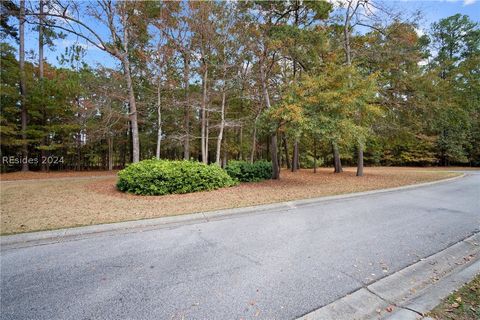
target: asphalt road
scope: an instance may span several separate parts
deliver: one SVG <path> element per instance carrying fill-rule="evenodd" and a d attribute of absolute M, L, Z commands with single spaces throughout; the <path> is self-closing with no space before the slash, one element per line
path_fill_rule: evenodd
<path fill-rule="evenodd" d="M 220 220 L 138 232 L 103 235 L 72 241 L 2 251 L 1 256 L 1 319 L 293 319 L 331 302 L 369 283 L 439 251 L 480 230 L 480 174 L 473 173 L 468 176 L 451 182 L 420 188 L 319 203 L 289 210 L 251 214 Z"/>

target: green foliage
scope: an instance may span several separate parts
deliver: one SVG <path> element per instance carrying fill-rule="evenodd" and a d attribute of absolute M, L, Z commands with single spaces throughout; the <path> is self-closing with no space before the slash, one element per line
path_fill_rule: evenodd
<path fill-rule="evenodd" d="M 480 50 L 480 33 L 479 24 L 472 21 L 465 15 L 458 14 L 442 19 L 432 25 L 432 37 L 435 42 L 440 44 L 438 55 L 436 59 L 439 63 L 444 64 L 468 57 L 474 54 L 478 54 Z"/>
<path fill-rule="evenodd" d="M 17 82 L 19 75 L 18 61 L 16 61 L 14 48 L 6 43 L 0 43 L 0 53 L 1 67 L 0 78 L 1 82 L 0 87 L 0 131 L 1 137 L 0 142 L 3 147 L 12 147 L 19 146 L 22 144 L 19 136 L 20 128 L 18 119 L 20 118 L 20 110 L 16 104 L 20 97 Z"/>
<path fill-rule="evenodd" d="M 2 0 L 0 3 L 0 37 L 3 39 L 8 37 L 12 37 L 13 39 L 18 40 L 18 28 L 9 21 L 10 15 L 18 15 L 19 11 L 19 8 L 15 2 L 11 0 Z"/>
<path fill-rule="evenodd" d="M 117 183 L 117 188 L 122 191 L 132 193 L 139 195 L 154 195 L 177 194 L 187 193 L 210 190 L 214 190 L 219 188 L 233 186 L 236 182 L 221 168 L 215 164 L 207 165 L 203 163 L 191 161 L 179 161 L 159 160 L 153 159 L 151 160 L 146 160 L 130 165 L 118 173 L 119 179 Z"/>
<path fill-rule="evenodd" d="M 365 78 L 355 67 L 342 67 L 330 65 L 325 68 L 323 73 L 315 77 L 305 77 L 297 90 L 296 96 L 300 97 L 300 102 L 305 109 L 309 129 L 313 135 L 319 136 L 330 142 L 334 142 L 344 146 L 352 145 L 356 143 L 364 143 L 369 130 L 368 125 L 382 113 L 373 102 L 376 88 L 374 74 Z"/>
<path fill-rule="evenodd" d="M 315 167 L 316 166 L 317 168 L 323 166 L 325 163 L 325 159 L 322 157 L 318 158 L 315 160 L 313 156 L 309 154 L 303 153 L 301 154 L 300 155 L 300 160 L 301 166 L 302 168 L 311 169 Z"/>
<path fill-rule="evenodd" d="M 255 182 L 264 180 L 272 178 L 272 166 L 271 162 L 265 161 L 257 161 L 252 163 L 245 161 L 241 161 L 233 160 L 229 161 L 225 169 L 230 176 L 235 179 L 242 182 Z"/>
<path fill-rule="evenodd" d="M 298 146 L 301 167 L 312 167 L 314 154 L 318 164 L 331 162 L 332 145 L 338 146 L 343 162 L 352 165 L 359 146 L 363 147 L 366 164 L 395 165 L 480 164 L 480 24 L 461 14 L 436 21 L 427 35 L 419 36 L 416 23 L 396 21 L 360 30 L 353 20 L 350 26 L 352 65 L 345 65 L 343 11 L 329 1 L 300 1 L 194 2 L 136 2 L 116 3 L 114 8 L 128 15 L 126 25 L 118 27 L 129 31 L 128 57 L 136 101 L 141 155 L 146 160 L 154 156 L 160 134 L 161 156 L 166 159 L 200 159 L 201 151 L 202 120 L 206 120 L 210 158 L 223 125 L 220 147 L 221 159 L 265 159 L 272 148 L 269 136 L 277 133 L 280 163 L 292 158 L 293 145 Z M 88 51 L 76 42 L 57 57 L 58 63 L 46 59 L 42 78 L 34 49 L 25 62 L 26 96 L 20 97 L 18 49 L 14 41 L 17 6 L 14 1 L 3 1 L 0 11 L 12 15 L 0 21 L 0 32 L 6 42 L 0 43 L 0 136 L 0 155 L 20 155 L 26 138 L 29 157 L 54 155 L 66 157 L 65 165 L 51 169 L 69 169 L 123 167 L 132 160 L 133 142 L 130 107 L 123 68 L 88 65 L 83 58 Z M 231 162 L 228 167 L 241 182 L 269 178 L 270 170 L 259 179 L 255 165 Z M 199 80 L 205 70 L 198 67 L 198 56 L 208 75 L 206 119 L 202 119 L 197 107 L 202 99 L 203 88 Z M 62 36 L 47 14 L 44 30 L 44 44 L 51 49 L 55 39 Z M 79 18 L 89 26 L 92 19 L 82 19 L 103 8 L 86 1 L 84 6 L 79 5 Z M 125 52 L 122 43 L 104 35 L 108 49 Z M 21 131 L 21 102 L 23 97 L 27 111 L 27 130 Z M 263 69 L 270 105 L 267 109 L 260 73 Z M 26 27 L 26 37 L 37 36 L 38 26 Z M 165 31 L 158 37 L 148 31 L 152 28 Z M 32 12 L 38 12 L 38 4 L 32 4 Z M 52 12 L 47 0 L 44 11 Z M 223 102 L 225 113 L 219 113 Z"/>
<path fill-rule="evenodd" d="M 286 132 L 290 135 L 295 136 L 299 136 L 305 124 L 304 112 L 301 104 L 294 98 L 289 96 L 285 96 L 283 103 L 277 104 L 263 111 L 260 118 L 260 126 L 263 131 L 270 134 L 274 133 L 278 130 L 282 132 Z"/>

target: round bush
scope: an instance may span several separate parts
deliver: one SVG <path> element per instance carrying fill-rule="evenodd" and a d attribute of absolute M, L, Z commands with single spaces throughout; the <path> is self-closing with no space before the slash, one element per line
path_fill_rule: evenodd
<path fill-rule="evenodd" d="M 231 160 L 233 161 L 229 161 L 225 169 L 230 176 L 235 179 L 242 182 L 256 182 L 272 178 L 272 166 L 271 162 L 265 161 L 263 160 L 252 163 L 245 161 Z"/>
<path fill-rule="evenodd" d="M 117 188 L 122 191 L 132 193 L 139 195 L 159 195 L 188 193 L 200 191 L 211 190 L 235 185 L 236 181 L 229 176 L 224 170 L 215 164 L 209 165 L 203 163 L 191 161 L 179 161 L 159 160 L 154 159 L 150 160 L 146 160 L 130 165 L 118 173 L 119 178 L 117 184 Z"/>

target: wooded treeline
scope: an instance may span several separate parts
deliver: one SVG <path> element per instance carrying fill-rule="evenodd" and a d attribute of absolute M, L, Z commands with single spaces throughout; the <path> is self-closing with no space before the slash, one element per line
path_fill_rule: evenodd
<path fill-rule="evenodd" d="M 1 1 L 1 157 L 52 159 L 28 164 L 2 162 L 2 171 L 72 169 L 80 170 L 120 168 L 131 162 L 157 157 L 167 159 L 190 159 L 223 165 L 230 159 L 268 159 L 274 163 L 274 179 L 279 176 L 279 167 L 294 169 L 334 164 L 338 173 L 342 164 L 357 165 L 360 176 L 364 165 L 480 165 L 480 31 L 479 24 L 459 14 L 435 22 L 426 34 L 420 36 L 416 16 L 403 16 L 378 1 L 346 0 L 335 6 L 330 2 L 298 0 L 282 2 L 241 1 L 237 2 L 211 1 L 110 1 L 84 2 L 51 0 L 35 1 Z M 54 49 L 56 40 L 74 36 L 78 41 L 52 61 L 44 60 L 44 51 Z M 116 68 L 86 64 L 85 55 L 96 53 L 92 48 L 108 53 L 116 63 Z M 39 39 L 36 52 L 25 52 L 25 37 Z"/>

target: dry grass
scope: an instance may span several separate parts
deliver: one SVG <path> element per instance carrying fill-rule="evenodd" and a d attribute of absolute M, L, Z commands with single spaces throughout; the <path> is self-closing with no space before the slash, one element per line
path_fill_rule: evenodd
<path fill-rule="evenodd" d="M 434 171 L 428 171 L 422 168 L 366 168 L 364 178 L 355 177 L 355 168 L 347 168 L 343 174 L 333 174 L 331 169 L 321 169 L 316 175 L 310 170 L 302 170 L 296 174 L 283 170 L 280 181 L 267 181 L 256 183 L 245 183 L 235 187 L 206 192 L 179 195 L 157 196 L 138 196 L 121 193 L 115 189 L 116 176 L 86 178 L 84 173 L 76 177 L 72 174 L 66 179 L 47 179 L 7 181 L 3 180 L 0 184 L 1 190 L 1 234 L 7 234 L 78 226 L 149 218 L 262 204 L 354 192 L 413 184 L 441 179 L 457 175 L 457 173 Z"/>

